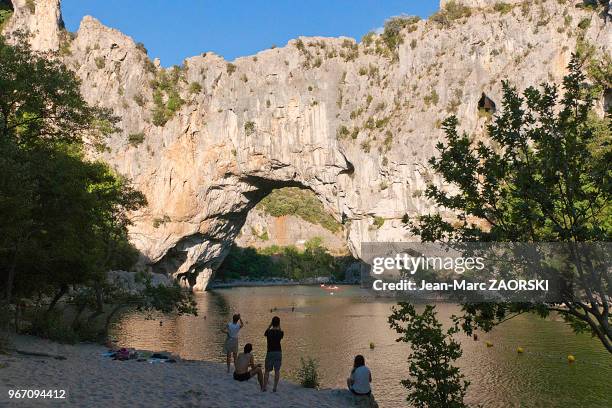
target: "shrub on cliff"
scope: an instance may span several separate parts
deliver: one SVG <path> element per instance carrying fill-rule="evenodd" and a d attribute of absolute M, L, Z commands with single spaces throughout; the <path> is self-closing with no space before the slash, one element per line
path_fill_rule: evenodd
<path fill-rule="evenodd" d="M 398 56 L 398 47 L 405 41 L 401 30 L 407 29 L 408 33 L 416 29 L 416 24 L 420 21 L 420 17 L 416 16 L 396 16 L 385 21 L 384 28 L 382 35 L 382 38 L 385 44 L 393 56 L 396 60 Z"/>
<path fill-rule="evenodd" d="M 472 12 L 470 8 L 457 1 L 449 1 L 442 9 L 432 15 L 429 20 L 437 23 L 442 26 L 450 26 L 453 21 L 466 17 L 470 17 Z"/>
<path fill-rule="evenodd" d="M 154 107 L 152 113 L 152 121 L 155 126 L 164 126 L 186 102 L 180 97 L 180 84 L 185 81 L 184 76 L 184 71 L 185 67 L 174 66 L 168 71 L 162 69 L 157 71 L 156 78 L 149 83 L 153 89 L 153 97 Z"/>
<path fill-rule="evenodd" d="M 143 132 L 138 132 L 140 133 L 135 133 L 129 134 L 128 139 L 128 143 L 133 146 L 137 146 L 144 142 L 145 136 Z"/>
<path fill-rule="evenodd" d="M 494 4 L 494 10 L 502 14 L 506 14 L 512 11 L 513 7 L 512 5 L 507 3 L 502 2 L 498 2 Z"/>

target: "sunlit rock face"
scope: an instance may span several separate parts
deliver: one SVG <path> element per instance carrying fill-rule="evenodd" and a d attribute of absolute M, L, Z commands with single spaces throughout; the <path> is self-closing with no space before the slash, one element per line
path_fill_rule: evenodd
<path fill-rule="evenodd" d="M 507 0 L 503 1 L 489 0 L 440 0 L 440 9 L 444 8 L 448 3 L 455 3 L 464 5 L 470 7 L 476 8 L 480 8 L 492 6 L 497 3 L 514 4 L 519 4 L 524 2 L 526 0 Z"/>
<path fill-rule="evenodd" d="M 427 167 L 427 159 L 435 154 L 435 144 L 444 137 L 439 123 L 450 114 L 458 115 L 463 130 L 482 136 L 488 119 L 477 111 L 483 92 L 500 107 L 502 78 L 521 88 L 549 81 L 560 83 L 579 33 L 602 52 L 611 53 L 612 26 L 595 12 L 575 7 L 580 2 L 551 0 L 501 13 L 490 7 L 474 9 L 469 18 L 461 18 L 445 28 L 432 21 L 421 21 L 403 31 L 396 60 L 380 54 L 385 44 L 354 43 L 353 39 L 312 37 L 289 41 L 287 45 L 229 62 L 211 52 L 186 59 L 174 89 L 184 102 L 162 125 L 155 118 L 155 79 L 161 70 L 150 62 L 143 47 L 129 37 L 86 16 L 73 40 L 63 32 L 58 0 L 36 0 L 34 14 L 27 10 L 26 0 L 15 0 L 15 17 L 5 29 L 5 35 L 23 29 L 31 30 L 34 49 L 55 51 L 82 80 L 82 92 L 90 103 L 111 107 L 121 119 L 119 131 L 108 140 L 108 151 L 90 154 L 105 161 L 131 180 L 148 197 L 148 206 L 132 216 L 131 238 L 142 254 L 142 265 L 178 278 L 196 289 L 204 289 L 243 225 L 250 209 L 273 188 L 296 186 L 312 189 L 328 211 L 345 226 L 349 251 L 359 257 L 361 242 L 410 240 L 401 217 L 435 211 L 423 195 L 427 183 L 443 184 Z M 591 21 L 585 29 L 577 26 L 585 19 Z M 168 93 L 162 93 L 162 103 L 167 104 Z"/>
<path fill-rule="evenodd" d="M 13 16 L 5 28 L 5 32 L 14 32 L 20 30 L 27 30 L 30 34 L 30 44 L 33 49 L 39 51 L 58 51 L 61 41 L 63 24 L 60 7 L 60 0 L 8 0 L 12 3 L 14 11 Z"/>

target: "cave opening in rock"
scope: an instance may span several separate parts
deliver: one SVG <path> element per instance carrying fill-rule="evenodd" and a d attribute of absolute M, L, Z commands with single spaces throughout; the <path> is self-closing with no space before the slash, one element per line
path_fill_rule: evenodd
<path fill-rule="evenodd" d="M 153 272 L 175 277 L 183 286 L 198 290 L 205 290 L 211 280 L 222 281 L 245 279 L 249 280 L 290 279 L 301 282 L 310 281 L 345 280 L 345 272 L 355 261 L 347 247 L 345 230 L 340 218 L 327 209 L 315 192 L 301 183 L 291 180 L 287 181 L 271 180 L 249 175 L 241 180 L 248 187 L 241 194 L 242 198 L 233 211 L 217 215 L 204 221 L 215 224 L 214 233 L 189 235 L 181 239 L 159 261 L 152 265 Z"/>
<path fill-rule="evenodd" d="M 216 273 L 215 283 L 240 280 L 291 281 L 306 283 L 319 283 L 352 280 L 351 266 L 355 261 L 347 247 L 344 226 L 327 210 L 312 190 L 294 186 L 274 189 L 262 199 L 250 210 L 240 231 Z"/>
<path fill-rule="evenodd" d="M 480 99 L 478 103 L 478 110 L 483 111 L 491 114 L 495 113 L 496 109 L 496 105 L 494 101 L 490 98 L 483 92 Z"/>

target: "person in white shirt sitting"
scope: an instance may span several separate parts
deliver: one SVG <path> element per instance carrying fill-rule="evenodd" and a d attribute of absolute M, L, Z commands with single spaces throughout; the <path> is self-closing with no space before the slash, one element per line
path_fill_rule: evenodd
<path fill-rule="evenodd" d="M 354 360 L 354 365 L 349 378 L 347 380 L 347 385 L 349 389 L 354 395 L 361 396 L 371 396 L 371 388 L 370 384 L 372 380 L 370 369 L 365 364 L 365 358 L 361 355 L 357 355 Z"/>

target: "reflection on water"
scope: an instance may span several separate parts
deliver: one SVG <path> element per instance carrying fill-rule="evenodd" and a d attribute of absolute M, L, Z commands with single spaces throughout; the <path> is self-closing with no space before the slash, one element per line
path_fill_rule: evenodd
<path fill-rule="evenodd" d="M 199 316 L 161 317 L 163 325 L 157 320 L 147 320 L 136 312 L 125 315 L 115 327 L 113 334 L 122 346 L 153 350 L 166 350 L 187 359 L 196 359 L 225 362 L 222 350 L 224 335 L 219 331 L 231 318 L 232 313 L 241 313 L 246 325 L 240 333 L 240 348 L 247 342 L 253 343 L 256 359 L 262 363 L 265 355 L 265 340 L 263 334 L 273 315 L 279 315 L 284 332 L 282 376 L 294 378 L 302 356 L 313 356 L 319 361 L 323 387 L 344 387 L 355 354 L 363 354 L 373 373 L 373 390 L 382 407 L 406 406 L 405 391 L 398 382 L 407 376 L 407 345 L 395 342 L 396 334 L 388 328 L 387 318 L 393 303 L 386 300 L 373 300 L 361 296 L 358 287 L 346 287 L 332 296 L 317 287 L 281 287 L 237 288 L 218 290 L 197 295 Z M 479 341 L 459 335 L 465 353 L 458 363 L 471 383 L 468 394 L 468 402 L 486 407 L 612 407 L 612 359 L 598 341 L 586 335 L 575 336 L 564 323 L 557 319 L 542 320 L 533 316 L 520 316 L 507 322 L 489 334 L 481 334 Z M 441 304 L 436 307 L 440 318 L 447 322 L 450 315 L 458 312 L 458 306 Z M 570 353 L 576 355 L 578 362 L 569 366 L 565 357 Z M 525 349 L 525 354 L 516 354 L 518 345 Z M 486 348 L 484 341 L 491 341 L 495 346 Z M 375 347 L 370 349 L 371 341 Z"/>

